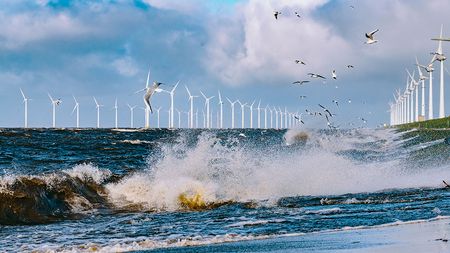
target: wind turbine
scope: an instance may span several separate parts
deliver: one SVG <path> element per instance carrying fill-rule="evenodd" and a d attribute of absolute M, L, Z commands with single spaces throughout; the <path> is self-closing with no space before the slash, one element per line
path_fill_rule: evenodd
<path fill-rule="evenodd" d="M 430 62 L 427 66 L 421 65 L 417 65 L 422 68 L 428 73 L 429 73 L 429 90 L 428 109 L 428 119 L 432 119 L 434 118 L 433 99 L 433 76 L 432 74 L 434 70 L 433 65 L 433 63 L 435 59 L 435 55 L 434 54 Z"/>
<path fill-rule="evenodd" d="M 236 101 L 240 104 L 241 108 L 241 128 L 244 129 L 245 127 L 245 105 L 247 105 L 247 103 L 242 104 L 239 100 Z"/>
<path fill-rule="evenodd" d="M 100 105 L 94 96 L 93 98 L 96 105 L 97 113 L 97 128 L 100 128 L 100 107 L 104 105 Z"/>
<path fill-rule="evenodd" d="M 180 112 L 177 108 L 176 110 L 178 114 L 178 128 L 181 128 L 181 110 Z"/>
<path fill-rule="evenodd" d="M 280 129 L 283 129 L 283 113 L 281 108 L 279 106 L 278 110 L 279 108 L 280 122 Z"/>
<path fill-rule="evenodd" d="M 188 88 L 187 87 L 186 85 L 185 87 L 189 97 L 190 107 L 190 112 L 189 110 L 190 116 L 190 128 L 193 128 L 194 124 L 193 120 L 194 118 L 194 110 L 193 112 L 194 106 L 193 101 L 195 97 L 199 97 L 197 96 L 192 96 Z"/>
<path fill-rule="evenodd" d="M 157 108 L 157 128 L 160 128 L 160 111 L 162 107 L 158 107 L 160 108 Z"/>
<path fill-rule="evenodd" d="M 72 111 L 72 115 L 75 111 L 76 109 L 76 127 L 78 130 L 79 126 L 79 104 L 75 97 L 73 95 L 74 102 L 75 100 L 75 105 Z"/>
<path fill-rule="evenodd" d="M 115 100 L 114 110 L 115 108 L 115 129 L 118 129 L 118 110 L 117 97 Z"/>
<path fill-rule="evenodd" d="M 231 109 L 231 128 L 234 129 L 235 127 L 235 107 L 234 107 L 237 102 L 237 100 L 233 102 L 228 98 L 225 98 L 229 101 Z"/>
<path fill-rule="evenodd" d="M 28 128 L 28 100 L 29 100 L 31 99 L 27 98 L 21 88 L 20 87 L 20 91 L 22 95 L 25 108 L 24 115 L 25 113 L 24 118 L 24 128 Z"/>
<path fill-rule="evenodd" d="M 169 128 L 174 128 L 174 94 L 175 90 L 177 87 L 180 81 L 178 81 L 172 89 L 171 91 L 167 91 L 163 90 L 164 91 L 170 95 L 170 107 L 169 109 L 170 113 L 169 124 Z"/>
<path fill-rule="evenodd" d="M 261 129 L 260 114 L 260 110 L 263 108 L 260 108 L 261 101 L 260 99 L 258 105 L 256 109 L 258 114 L 257 116 L 257 120 L 258 124 L 257 123 L 258 129 Z"/>
<path fill-rule="evenodd" d="M 414 79 L 414 71 L 412 75 L 411 74 L 408 70 L 406 70 L 410 79 L 411 79 L 409 88 L 410 94 L 410 104 L 411 102 L 410 109 L 410 122 L 413 122 L 418 120 L 418 89 L 417 91 L 416 88 L 418 85 L 418 81 L 417 83 Z M 416 91 L 415 93 L 416 97 L 416 101 L 414 103 L 414 93 L 415 89 Z M 415 107 L 415 114 L 414 111 L 414 105 Z"/>
<path fill-rule="evenodd" d="M 128 104 L 126 105 L 129 107 L 130 111 L 130 128 L 134 128 L 134 108 L 137 106 L 131 106 Z"/>
<path fill-rule="evenodd" d="M 264 129 L 267 129 L 267 114 L 268 104 L 264 109 Z"/>
<path fill-rule="evenodd" d="M 442 37 L 443 25 L 441 25 L 440 37 L 436 39 L 431 39 L 439 41 L 438 48 L 436 52 L 435 54 L 434 52 L 435 60 L 436 60 L 440 62 L 440 91 L 439 114 L 439 118 L 444 118 L 445 116 L 445 110 L 444 89 L 444 62 L 447 58 L 443 55 L 442 48 L 442 41 L 447 41 Z"/>
<path fill-rule="evenodd" d="M 425 79 L 427 79 L 427 77 L 422 74 L 421 68 L 418 61 L 417 56 L 416 58 L 416 63 L 419 75 L 419 82 L 421 82 L 422 83 L 421 88 L 422 93 L 421 98 L 421 115 L 423 118 L 424 120 L 425 116 Z"/>
<path fill-rule="evenodd" d="M 204 127 L 209 128 L 211 127 L 210 116 L 210 100 L 215 97 L 213 96 L 209 97 L 209 98 L 205 96 L 205 94 L 204 93 L 200 91 L 201 95 L 203 96 L 205 100 L 206 112 L 206 126 Z"/>
<path fill-rule="evenodd" d="M 253 126 L 253 106 L 255 102 L 255 99 L 249 107 L 250 111 L 250 127 L 252 130 Z"/>
<path fill-rule="evenodd" d="M 63 102 L 59 99 L 54 100 L 48 92 L 48 95 L 51 101 L 52 105 L 52 113 L 53 111 L 52 117 L 53 115 L 52 127 L 55 128 L 56 126 L 56 106 L 60 105 Z"/>
<path fill-rule="evenodd" d="M 269 106 L 268 104 L 267 107 L 270 112 L 270 127 L 272 130 L 273 126 L 273 111 Z"/>
<path fill-rule="evenodd" d="M 223 101 L 221 96 L 220 89 L 218 92 L 219 104 L 220 108 L 219 123 L 218 128 L 223 129 Z"/>
<path fill-rule="evenodd" d="M 278 127 L 279 125 L 278 122 L 279 124 L 278 119 L 279 121 L 278 116 L 278 112 L 276 108 L 275 107 L 274 105 L 273 110 L 275 113 L 275 128 L 277 129 L 280 127 Z"/>

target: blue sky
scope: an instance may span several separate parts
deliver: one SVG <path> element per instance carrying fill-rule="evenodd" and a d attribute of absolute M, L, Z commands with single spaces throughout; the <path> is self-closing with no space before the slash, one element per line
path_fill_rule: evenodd
<path fill-rule="evenodd" d="M 147 72 L 151 68 L 151 79 L 171 84 L 181 80 L 180 88 L 176 94 L 176 107 L 184 111 L 189 110 L 184 84 L 198 96 L 200 90 L 209 95 L 216 95 L 219 89 L 224 96 L 247 102 L 261 99 L 263 105 L 288 107 L 290 111 L 319 110 L 318 103 L 328 106 L 336 113 L 335 123 L 344 127 L 351 122 L 360 125 L 358 117 L 367 118 L 369 127 L 388 122 L 387 103 L 391 100 L 394 89 L 405 87 L 406 69 L 414 70 L 414 56 L 426 63 L 437 46 L 430 38 L 438 35 L 440 24 L 444 24 L 444 35 L 450 35 L 450 22 L 446 17 L 450 7 L 450 2 L 443 0 L 416 0 L 344 1 L 308 0 L 290 1 L 286 0 L 210 1 L 138 0 L 92 1 L 46 0 L 26 1 L 6 0 L 0 2 L 0 92 L 1 96 L 0 127 L 23 126 L 23 107 L 19 87 L 31 98 L 29 124 L 34 127 L 47 127 L 51 125 L 51 105 L 46 92 L 64 100 L 57 113 L 58 126 L 69 127 L 74 125 L 75 119 L 71 112 L 74 105 L 72 94 L 80 100 L 81 126 L 95 126 L 96 113 L 93 95 L 102 103 L 102 126 L 111 127 L 114 121 L 113 105 L 116 96 L 119 102 L 120 126 L 129 126 L 129 113 L 126 103 L 143 106 L 142 97 L 133 93 L 144 86 Z M 291 86 L 292 81 L 306 79 L 307 72 L 315 72 L 329 77 L 326 83 L 314 81 L 302 87 Z M 377 28 L 381 29 L 377 37 L 381 42 L 370 46 L 364 45 L 364 33 Z M 167 94 L 156 94 L 153 105 L 167 111 L 169 102 Z M 310 118 L 305 120 L 308 127 L 326 127 L 323 120 Z M 137 110 L 134 124 L 143 126 L 143 111 Z M 330 80 L 332 68 L 338 71 L 338 81 Z M 274 9 L 283 12 L 278 21 L 273 18 Z M 294 59 L 301 59 L 307 62 L 306 66 L 295 65 Z M 161 124 L 167 124 L 167 113 L 161 115 Z M 201 112 L 203 101 L 197 98 L 196 105 Z M 339 108 L 332 105 L 333 98 L 341 102 Z M 229 106 L 225 105 L 225 117 L 229 118 Z M 347 70 L 348 63 L 354 65 L 355 69 Z M 302 17 L 296 18 L 293 11 L 298 11 Z M 450 45 L 444 45 L 444 54 L 449 50 Z M 306 95 L 307 99 L 299 100 L 300 95 Z M 449 97 L 445 108 L 450 109 Z M 217 99 L 214 106 L 213 111 L 217 111 Z"/>

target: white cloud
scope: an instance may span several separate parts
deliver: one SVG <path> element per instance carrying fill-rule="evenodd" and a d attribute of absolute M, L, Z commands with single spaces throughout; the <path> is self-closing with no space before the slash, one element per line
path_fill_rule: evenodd
<path fill-rule="evenodd" d="M 324 72 L 325 76 L 331 73 L 332 66 L 340 62 L 343 55 L 348 55 L 351 50 L 350 45 L 327 25 L 319 22 L 309 16 L 310 11 L 323 5 L 326 1 L 303 1 L 295 4 L 290 1 L 259 1 L 251 0 L 237 11 L 236 21 L 220 21 L 210 28 L 210 42 L 207 49 L 209 54 L 206 63 L 212 73 L 216 73 L 222 81 L 233 86 L 254 81 L 274 81 L 280 77 L 295 79 L 307 73 L 306 69 L 301 66 L 294 64 L 294 60 L 299 58 L 307 62 L 309 71 Z M 273 15 L 273 10 L 280 10 L 282 14 L 277 21 Z M 302 13 L 302 19 L 297 18 L 293 13 L 298 10 Z"/>
<path fill-rule="evenodd" d="M 119 58 L 113 61 L 111 64 L 121 75 L 128 76 L 135 76 L 139 71 L 139 69 L 136 63 L 131 57 L 127 56 L 124 57 L 120 58 Z"/>

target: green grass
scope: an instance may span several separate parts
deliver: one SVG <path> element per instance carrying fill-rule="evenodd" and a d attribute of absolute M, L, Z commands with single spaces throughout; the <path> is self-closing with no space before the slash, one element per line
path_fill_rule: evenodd
<path fill-rule="evenodd" d="M 450 128 L 450 117 L 445 117 L 447 118 L 429 120 L 420 122 L 417 122 L 399 125 L 395 127 L 401 130 L 405 130 L 413 128 L 428 129 L 441 129 Z"/>

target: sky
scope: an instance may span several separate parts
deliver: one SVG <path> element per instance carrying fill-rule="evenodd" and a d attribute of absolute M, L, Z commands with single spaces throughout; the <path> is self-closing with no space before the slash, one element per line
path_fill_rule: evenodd
<path fill-rule="evenodd" d="M 201 91 L 210 96 L 215 96 L 211 103 L 214 116 L 218 108 L 218 89 L 224 97 L 249 103 L 261 101 L 261 106 L 287 107 L 290 112 L 320 111 L 319 103 L 329 108 L 335 115 L 333 124 L 343 127 L 362 125 L 361 117 L 367 119 L 367 128 L 389 122 L 388 104 L 395 89 L 404 89 L 407 75 L 405 69 L 418 72 L 414 65 L 416 55 L 421 63 L 428 63 L 438 44 L 430 39 L 439 35 L 440 25 L 444 26 L 444 36 L 450 37 L 450 1 L 444 0 L 296 0 L 112 0 L 1 0 L 0 8 L 0 127 L 23 127 L 24 106 L 19 88 L 29 97 L 29 126 L 34 127 L 51 127 L 51 105 L 47 92 L 63 101 L 57 109 L 57 127 L 70 127 L 75 125 L 75 115 L 71 113 L 74 106 L 73 95 L 80 101 L 80 123 L 82 127 L 93 127 L 96 123 L 96 112 L 93 95 L 101 102 L 101 127 L 114 126 L 114 101 L 117 97 L 119 108 L 119 126 L 129 127 L 130 113 L 126 103 L 143 107 L 142 95 L 134 92 L 144 87 L 149 68 L 151 72 L 150 80 L 171 84 L 181 81 L 175 93 L 175 107 L 183 112 L 189 110 L 185 85 L 197 96 Z M 155 108 L 161 107 L 161 125 L 166 125 L 169 96 L 165 93 L 157 93 L 151 102 Z M 326 122 L 322 119 L 305 116 L 305 127 L 326 128 Z M 364 34 L 375 29 L 381 29 L 376 35 L 378 43 L 366 46 Z M 137 108 L 135 112 L 135 126 L 144 126 L 144 111 Z M 310 71 L 327 77 L 326 83 L 306 77 Z M 438 108 L 438 71 L 436 65 L 435 80 L 435 108 Z M 228 102 L 224 106 L 225 126 L 229 126 L 230 108 Z M 200 114 L 204 106 L 204 100 L 200 97 L 194 99 Z M 295 80 L 312 80 L 303 86 L 291 85 Z M 240 109 L 236 107 L 236 124 L 240 124 Z M 337 80 L 330 79 L 333 68 L 337 71 Z M 450 113 L 450 98 L 447 94 L 446 109 Z M 274 10 L 282 12 L 277 21 L 273 15 Z M 305 61 L 306 65 L 295 64 L 296 58 Z M 445 55 L 450 48 L 449 43 L 443 45 Z M 151 115 L 151 125 L 155 125 L 155 115 Z M 339 100 L 339 108 L 331 101 Z M 445 73 L 444 77 L 450 81 L 449 73 Z M 182 126 L 187 124 L 185 115 Z M 295 17 L 297 11 L 301 17 Z"/>

